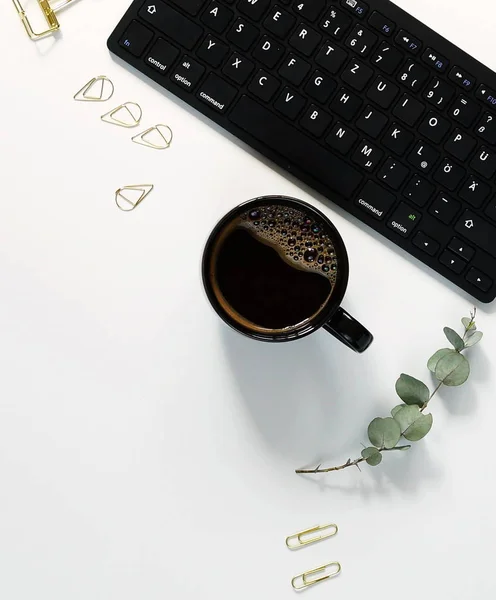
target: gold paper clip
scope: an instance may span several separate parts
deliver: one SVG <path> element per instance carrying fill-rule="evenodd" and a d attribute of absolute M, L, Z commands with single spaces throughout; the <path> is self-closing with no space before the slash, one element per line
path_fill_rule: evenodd
<path fill-rule="evenodd" d="M 291 535 L 286 538 L 286 544 L 289 549 L 294 550 L 304 546 L 333 536 L 337 534 L 338 528 L 336 524 L 327 524 L 322 526 L 318 525 L 308 529 Z M 323 534 L 308 538 L 302 537 L 317 532 L 322 532 L 328 529 L 332 531 Z"/>
<path fill-rule="evenodd" d="M 139 185 L 129 185 L 118 189 L 115 194 L 115 200 L 116 204 L 121 211 L 128 212 L 133 211 L 154 189 L 154 184 L 141 184 Z M 134 198 L 130 197 L 123 192 L 131 192 Z"/>
<path fill-rule="evenodd" d="M 60 25 L 55 13 L 74 0 L 62 0 L 54 5 L 51 4 L 49 0 L 37 0 L 40 8 L 48 25 L 48 29 L 41 32 L 35 32 L 33 29 L 25 11 L 19 0 L 13 0 L 14 5 L 20 17 L 28 36 L 34 41 L 52 34 L 60 29 Z"/>
<path fill-rule="evenodd" d="M 303 573 L 294 577 L 291 582 L 294 589 L 298 591 L 306 588 L 336 576 L 341 572 L 341 566 L 339 562 L 332 562 Z M 313 574 L 325 572 L 330 567 L 335 567 L 335 570 L 327 574 L 317 578 L 310 578 Z"/>

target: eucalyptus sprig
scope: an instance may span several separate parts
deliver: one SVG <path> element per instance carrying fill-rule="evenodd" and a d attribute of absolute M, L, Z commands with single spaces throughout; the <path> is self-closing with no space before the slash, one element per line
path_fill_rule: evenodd
<path fill-rule="evenodd" d="M 371 446 L 364 447 L 359 458 L 354 460 L 350 458 L 346 463 L 334 467 L 324 468 L 320 465 L 313 469 L 297 469 L 297 473 L 315 474 L 341 470 L 355 465 L 360 470 L 359 464 L 365 462 L 374 467 L 382 462 L 384 452 L 409 450 L 411 444 L 399 443 L 403 440 L 410 442 L 417 442 L 426 436 L 432 428 L 433 420 L 432 414 L 424 413 L 432 399 L 443 385 L 449 387 L 462 386 L 470 376 L 470 365 L 463 352 L 481 341 L 483 334 L 476 328 L 476 308 L 470 316 L 462 319 L 464 329 L 463 338 L 451 328 L 445 327 L 443 332 L 453 347 L 440 349 L 428 360 L 427 367 L 433 374 L 438 383 L 432 393 L 424 382 L 402 373 L 396 383 L 396 393 L 403 402 L 392 409 L 391 416 L 383 418 L 379 417 L 372 420 L 368 428 L 368 436 Z"/>

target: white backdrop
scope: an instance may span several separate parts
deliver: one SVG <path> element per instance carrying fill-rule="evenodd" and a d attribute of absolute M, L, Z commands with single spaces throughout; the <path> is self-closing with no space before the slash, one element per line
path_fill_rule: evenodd
<path fill-rule="evenodd" d="M 470 298 L 254 154 L 157 87 L 146 83 L 109 55 L 105 42 L 129 1 L 82 0 L 60 15 L 63 31 L 58 40 L 35 45 L 27 39 L 10 2 L 0 3 L 2 54 L 0 164 L 2 199 L 0 226 L 0 598 L 7 600 L 121 600 L 205 597 L 222 599 L 291 598 L 290 577 L 327 561 L 340 560 L 342 575 L 311 590 L 312 598 L 429 598 L 494 598 L 496 584 L 493 576 L 496 523 L 493 463 L 496 376 L 491 358 L 496 337 L 495 306 L 480 306 L 479 325 L 487 334 L 482 344 L 472 352 L 473 374 L 465 388 L 443 391 L 432 407 L 435 421 L 432 432 L 410 452 L 387 456 L 380 467 L 348 470 L 323 477 L 296 476 L 293 469 L 305 465 L 340 463 L 359 454 L 370 418 L 386 414 L 395 403 L 394 382 L 401 371 L 427 379 L 425 362 L 433 351 L 445 345 L 442 326 L 456 326 L 473 304 Z M 203 296 L 199 262 L 204 241 L 217 219 L 233 206 L 256 195 L 279 193 L 299 197 L 322 209 L 340 229 L 350 254 L 351 278 L 344 306 L 375 333 L 375 343 L 363 357 L 352 354 L 324 331 L 291 345 L 265 345 L 239 337 L 220 322 Z M 400 4 L 495 70 L 493 41 L 496 5 L 493 1 L 402 0 Z M 144 109 L 143 126 L 168 122 L 175 134 L 173 148 L 161 154 L 130 143 L 132 132 L 100 123 L 99 115 L 123 101 L 137 101 Z M 285 547 L 284 538 L 299 529 L 331 520 L 341 527 L 337 537 L 292 554 Z M 75 103 L 71 97 L 92 75 L 107 74 L 117 86 L 114 98 L 106 105 Z M 134 213 L 123 214 L 114 205 L 114 191 L 122 184 L 155 183 L 155 190 Z"/>

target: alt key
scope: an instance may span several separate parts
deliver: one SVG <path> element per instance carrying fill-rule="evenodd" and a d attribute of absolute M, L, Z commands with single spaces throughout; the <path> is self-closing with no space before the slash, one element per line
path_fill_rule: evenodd
<path fill-rule="evenodd" d="M 402 237 L 408 237 L 418 223 L 421 219 L 421 214 L 414 210 L 408 205 L 405 203 L 401 203 L 390 218 L 387 225 Z"/>

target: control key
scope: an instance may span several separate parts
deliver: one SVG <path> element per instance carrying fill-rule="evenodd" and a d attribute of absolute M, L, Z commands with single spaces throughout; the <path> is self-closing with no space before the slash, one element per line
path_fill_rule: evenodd
<path fill-rule="evenodd" d="M 481 218 L 470 210 L 467 209 L 455 226 L 455 230 L 475 245 L 485 251 L 492 256 L 496 258 L 496 228 Z"/>

